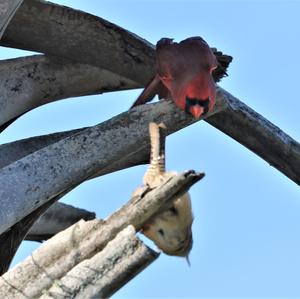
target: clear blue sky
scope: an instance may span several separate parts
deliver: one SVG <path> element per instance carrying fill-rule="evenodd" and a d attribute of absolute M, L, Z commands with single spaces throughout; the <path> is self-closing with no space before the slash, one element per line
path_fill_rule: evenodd
<path fill-rule="evenodd" d="M 200 298 L 289 297 L 300 298 L 300 191 L 298 186 L 254 154 L 210 125 L 202 121 L 167 138 L 167 166 L 169 170 L 195 169 L 206 173 L 205 179 L 191 189 L 195 220 L 193 225 L 194 245 L 191 255 L 192 267 L 188 267 L 185 260 L 164 255 L 116 294 L 113 298 L 176 298 Z M 172 37 L 178 41 L 190 36 L 200 35 L 211 45 L 235 57 L 228 71 L 229 75 L 220 85 L 278 126 L 296 140 L 300 139 L 299 113 L 300 109 L 299 93 L 300 13 L 300 1 L 160 1 L 109 0 L 95 1 L 68 0 L 55 2 L 83 10 L 102 17 L 131 31 L 154 43 L 162 37 Z M 127 109 L 141 90 L 135 90 L 60 101 L 34 110 L 22 117 L 0 135 L 0 144 L 22 138 L 97 124 Z M 97 212 L 97 217 L 105 217 L 129 198 L 131 193 L 141 182 L 145 167 L 141 166 L 109 175 L 84 183 L 66 196 L 62 201 Z M 21 260 L 36 247 L 36 243 L 25 242 L 15 258 L 15 263 Z M 10 49 L 0 48 L 1 59 L 23 55 L 27 53 Z"/>

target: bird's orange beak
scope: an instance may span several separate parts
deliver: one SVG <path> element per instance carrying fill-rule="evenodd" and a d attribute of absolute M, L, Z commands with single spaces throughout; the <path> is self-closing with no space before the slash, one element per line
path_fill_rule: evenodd
<path fill-rule="evenodd" d="M 202 107 L 198 105 L 193 105 L 195 106 L 191 106 L 190 109 L 190 113 L 197 119 L 201 116 L 203 112 L 203 108 Z"/>

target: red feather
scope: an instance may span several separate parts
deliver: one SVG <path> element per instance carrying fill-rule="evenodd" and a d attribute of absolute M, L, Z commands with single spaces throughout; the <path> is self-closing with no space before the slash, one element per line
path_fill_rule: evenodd
<path fill-rule="evenodd" d="M 215 101 L 215 85 L 212 76 L 212 72 L 218 65 L 217 59 L 208 45 L 201 37 L 192 37 L 177 43 L 170 39 L 164 38 L 159 41 L 156 46 L 156 74 L 132 106 L 140 105 L 152 100 L 155 94 L 159 94 L 159 98 L 163 98 L 171 96 L 177 106 L 183 110 L 197 118 L 206 113 L 213 108 Z"/>

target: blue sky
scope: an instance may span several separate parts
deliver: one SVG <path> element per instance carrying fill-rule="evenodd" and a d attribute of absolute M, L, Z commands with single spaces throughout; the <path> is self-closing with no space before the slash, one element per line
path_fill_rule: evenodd
<path fill-rule="evenodd" d="M 298 186 L 253 153 L 205 122 L 202 121 L 167 138 L 167 169 L 180 171 L 193 169 L 207 173 L 205 179 L 190 189 L 195 219 L 193 227 L 194 245 L 190 258 L 192 266 L 188 267 L 185 260 L 164 255 L 116 294 L 113 298 L 233 298 L 300 297 L 300 219 L 300 191 Z M 211 45 L 234 57 L 227 76 L 220 85 L 275 124 L 296 140 L 300 139 L 299 115 L 300 105 L 298 88 L 299 84 L 300 22 L 300 1 L 173 1 L 169 0 L 119 1 L 113 0 L 91 1 L 68 0 L 55 2 L 83 10 L 102 17 L 127 29 L 154 43 L 162 37 L 171 37 L 178 41 L 190 36 L 200 35 Z M 141 90 L 133 90 L 59 101 L 34 110 L 23 116 L 0 135 L 0 144 L 22 138 L 97 124 L 127 109 Z M 139 166 L 86 182 L 67 195 L 62 201 L 96 212 L 98 217 L 105 217 L 129 198 L 132 191 L 141 183 L 146 166 Z M 20 261 L 36 247 L 36 243 L 24 242 L 13 263 Z M 0 48 L 0 59 L 25 55 L 22 51 Z"/>

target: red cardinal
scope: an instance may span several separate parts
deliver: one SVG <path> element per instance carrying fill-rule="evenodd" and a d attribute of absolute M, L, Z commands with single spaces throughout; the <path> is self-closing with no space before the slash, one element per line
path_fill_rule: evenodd
<path fill-rule="evenodd" d="M 163 38 L 156 44 L 156 74 L 132 106 L 140 105 L 152 100 L 157 93 L 160 99 L 171 96 L 177 106 L 181 109 L 191 114 L 196 118 L 204 115 L 213 108 L 215 101 L 215 84 L 212 76 L 212 72 L 218 65 L 217 59 L 208 45 L 201 37 L 192 37 L 177 43 L 172 40 L 168 38 Z"/>

